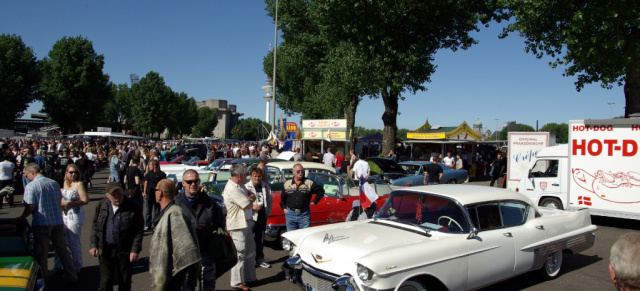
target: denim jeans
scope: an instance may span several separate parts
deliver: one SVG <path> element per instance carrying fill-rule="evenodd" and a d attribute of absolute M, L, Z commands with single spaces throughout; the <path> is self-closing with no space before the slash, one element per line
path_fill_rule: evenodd
<path fill-rule="evenodd" d="M 298 229 L 307 228 L 310 226 L 310 209 L 308 208 L 304 211 L 297 213 L 290 209 L 285 215 L 287 231 L 290 231 Z"/>

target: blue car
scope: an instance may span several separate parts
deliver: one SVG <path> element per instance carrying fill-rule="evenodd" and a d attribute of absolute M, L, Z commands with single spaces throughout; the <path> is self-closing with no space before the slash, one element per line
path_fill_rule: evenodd
<path fill-rule="evenodd" d="M 397 186 L 416 186 L 423 185 L 425 169 L 427 165 L 432 163 L 428 161 L 408 161 L 399 163 L 399 164 L 409 176 L 393 180 L 391 184 Z M 452 169 L 441 163 L 437 163 L 443 170 L 443 175 L 440 183 L 457 184 L 468 182 L 469 177 L 467 170 L 462 169 L 458 170 Z"/>

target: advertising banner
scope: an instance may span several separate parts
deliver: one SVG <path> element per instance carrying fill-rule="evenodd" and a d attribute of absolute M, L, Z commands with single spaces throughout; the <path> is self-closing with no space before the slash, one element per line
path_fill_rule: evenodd
<path fill-rule="evenodd" d="M 550 134 L 547 132 L 509 132 L 508 137 L 508 149 L 507 172 L 507 188 L 514 191 L 522 177 L 528 173 L 528 169 L 530 168 L 531 162 L 537 155 L 540 150 L 549 146 L 549 138 Z"/>
<path fill-rule="evenodd" d="M 321 120 L 303 120 L 302 123 L 302 128 L 305 129 L 325 129 L 332 128 L 330 129 L 337 128 L 347 128 L 347 124 L 346 119 L 325 119 Z"/>

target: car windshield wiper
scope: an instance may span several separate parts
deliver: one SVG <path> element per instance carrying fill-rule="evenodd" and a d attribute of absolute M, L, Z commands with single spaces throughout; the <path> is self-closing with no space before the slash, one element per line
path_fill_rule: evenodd
<path fill-rule="evenodd" d="M 398 220 L 397 217 L 393 216 L 393 217 L 378 218 L 374 218 L 373 222 L 376 223 L 380 223 L 379 220 L 385 221 L 395 225 L 395 223 L 400 224 L 406 226 L 410 226 L 412 231 L 427 235 L 429 237 L 431 236 L 430 231 L 431 233 L 431 230 L 419 224 L 415 223 L 408 222 L 403 220 Z M 384 223 L 381 224 L 389 225 L 390 224 Z M 408 228 L 404 227 L 402 227 L 406 229 Z"/>

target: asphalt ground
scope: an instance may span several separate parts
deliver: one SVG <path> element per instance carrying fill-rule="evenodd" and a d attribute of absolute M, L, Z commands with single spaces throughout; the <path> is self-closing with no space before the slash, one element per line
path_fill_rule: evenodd
<path fill-rule="evenodd" d="M 559 277 L 550 281 L 545 281 L 534 272 L 521 275 L 488 287 L 482 290 L 537 290 L 541 291 L 556 290 L 616 290 L 610 280 L 608 270 L 609 252 L 611 246 L 619 236 L 627 232 L 640 231 L 640 225 L 639 221 L 596 217 L 592 217 L 593 223 L 599 226 L 594 247 L 576 255 L 565 255 L 561 273 Z M 99 283 L 99 274 L 98 259 L 89 255 L 89 237 L 93 212 L 99 200 L 105 197 L 104 189 L 108 174 L 107 168 L 97 171 L 93 178 L 93 186 L 88 191 L 90 202 L 85 206 L 86 220 L 82 228 L 83 267 L 79 275 L 79 284 L 75 286 L 68 286 L 64 280 L 57 276 L 49 276 L 48 290 L 97 290 Z M 300 289 L 286 280 L 281 269 L 282 264 L 287 257 L 286 252 L 270 247 L 265 247 L 266 260 L 272 264 L 270 269 L 257 268 L 257 274 L 262 283 L 253 290 L 271 290 L 275 291 L 292 290 Z M 149 241 L 151 236 L 151 232 L 146 232 L 143 241 L 143 250 L 138 261 L 134 265 L 133 285 L 131 290 L 150 290 L 150 279 L 148 271 Z M 23 207 L 19 204 L 22 200 L 22 196 L 18 195 L 14 198 L 18 205 L 11 209 L 5 204 L 0 211 L 0 218 L 11 218 L 16 217 L 22 213 Z M 216 281 L 216 290 L 233 290 L 229 283 L 230 275 L 226 273 Z M 469 182 L 478 185 L 489 185 L 488 178 Z M 49 268 L 53 268 L 53 253 L 50 252 Z M 487 262 L 488 268 L 492 262 Z"/>

